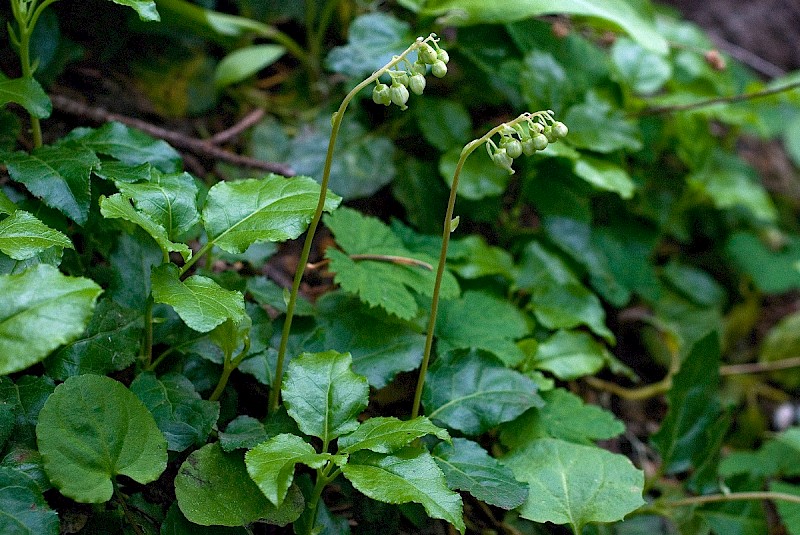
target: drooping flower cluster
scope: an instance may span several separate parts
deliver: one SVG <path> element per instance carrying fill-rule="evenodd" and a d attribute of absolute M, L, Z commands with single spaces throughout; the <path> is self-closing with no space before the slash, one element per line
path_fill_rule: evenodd
<path fill-rule="evenodd" d="M 445 50 L 439 47 L 435 34 L 431 34 L 427 39 L 418 38 L 418 58 L 413 64 L 403 56 L 402 61 L 405 65 L 406 69 L 396 68 L 386 71 L 392 81 L 388 85 L 377 80 L 371 97 L 375 103 L 388 106 L 393 103 L 397 105 L 403 110 L 407 109 L 407 102 L 409 98 L 409 90 L 417 95 L 422 95 L 426 86 L 426 75 L 430 66 L 432 74 L 440 79 L 446 75 L 449 56 Z"/>
<path fill-rule="evenodd" d="M 487 153 L 495 164 L 513 174 L 514 170 L 512 166 L 513 160 L 523 154 L 530 156 L 537 151 L 545 149 L 550 144 L 568 135 L 568 128 L 564 123 L 554 120 L 552 110 L 531 114 L 527 114 L 519 120 L 503 126 L 500 130 L 501 140 L 496 144 L 490 137 L 486 142 Z"/>

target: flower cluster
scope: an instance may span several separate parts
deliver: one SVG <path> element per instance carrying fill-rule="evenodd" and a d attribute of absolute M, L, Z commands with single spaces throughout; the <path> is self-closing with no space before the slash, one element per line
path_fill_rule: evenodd
<path fill-rule="evenodd" d="M 393 103 L 400 106 L 401 110 L 407 109 L 406 104 L 409 98 L 409 90 L 417 95 L 421 95 L 426 87 L 426 81 L 425 77 L 429 65 L 433 75 L 439 78 L 446 76 L 449 57 L 447 52 L 439 47 L 435 34 L 425 39 L 418 38 L 418 58 L 413 64 L 403 56 L 402 60 L 407 68 L 403 69 L 396 68 L 386 71 L 392 82 L 388 85 L 377 80 L 371 97 L 375 103 L 388 106 Z"/>
<path fill-rule="evenodd" d="M 515 173 L 512 167 L 513 160 L 523 154 L 530 155 L 539 150 L 545 149 L 547 145 L 565 137 L 568 132 L 567 126 L 563 123 L 554 119 L 552 110 L 531 114 L 526 114 L 517 121 L 503 125 L 499 130 L 502 139 L 496 144 L 490 137 L 486 142 L 486 147 L 490 157 L 496 165 L 505 169 L 511 174 Z"/>

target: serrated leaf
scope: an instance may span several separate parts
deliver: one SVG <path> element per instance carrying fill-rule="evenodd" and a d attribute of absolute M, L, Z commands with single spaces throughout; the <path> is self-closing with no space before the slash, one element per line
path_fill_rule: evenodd
<path fill-rule="evenodd" d="M 348 44 L 333 48 L 325 60 L 326 68 L 353 78 L 362 78 L 377 70 L 390 61 L 394 55 L 398 55 L 413 42 L 415 36 L 410 33 L 410 25 L 385 13 L 370 13 L 355 18 L 349 27 Z"/>
<path fill-rule="evenodd" d="M 420 266 L 412 266 L 395 263 L 390 259 L 383 261 L 366 259 L 354 260 L 347 255 L 380 255 L 405 257 L 433 265 L 436 260 L 425 255 L 413 253 L 406 249 L 399 237 L 392 232 L 390 228 L 377 219 L 365 216 L 354 210 L 343 208 L 325 218 L 325 223 L 333 233 L 344 253 L 332 248 L 327 249 L 326 256 L 330 261 L 330 269 L 336 273 L 335 280 L 344 290 L 359 297 L 362 301 L 372 306 L 378 306 L 402 319 L 411 319 L 419 313 L 419 307 L 412 291 L 426 295 L 432 295 L 435 273 Z M 445 271 L 441 292 L 442 299 L 454 298 L 458 293 L 458 286 L 453 276 Z"/>
<path fill-rule="evenodd" d="M 234 182 L 219 182 L 209 190 L 203 214 L 203 221 L 211 243 L 230 253 L 242 253 L 253 243 L 268 241 L 281 241 L 297 238 L 307 227 L 315 210 L 320 192 L 319 185 L 308 177 L 296 176 L 289 179 L 271 173 L 260 180 L 250 179 Z M 326 197 L 324 210 L 331 211 L 337 207 L 341 199 L 330 191 Z"/>
<path fill-rule="evenodd" d="M 461 431 L 468 435 L 479 435 L 504 422 L 512 420 L 530 408 L 544 404 L 537 392 L 535 383 L 520 373 L 505 367 L 501 361 L 487 352 L 479 350 L 457 350 L 439 356 L 428 371 L 422 399 L 426 414 L 431 420 L 443 422 L 447 427 Z"/>
<path fill-rule="evenodd" d="M 665 473 L 672 474 L 685 471 L 696 465 L 706 448 L 705 430 L 717 420 L 721 410 L 719 395 L 720 374 L 719 376 L 720 354 L 719 340 L 716 332 L 712 332 L 694 344 L 689 354 L 684 360 L 678 373 L 673 377 L 672 386 L 668 394 L 669 410 L 658 432 L 652 435 L 652 441 L 661 455 Z"/>
<path fill-rule="evenodd" d="M 450 489 L 469 492 L 474 497 L 488 504 L 508 510 L 520 506 L 528 496 L 528 485 L 516 480 L 511 470 L 489 455 L 479 444 L 463 438 L 454 438 L 451 445 L 442 441 L 432 450 L 432 455 L 444 474 Z"/>
<path fill-rule="evenodd" d="M 18 208 L 8 197 L 4 191 L 0 188 L 0 214 L 13 214 Z"/>
<path fill-rule="evenodd" d="M 170 240 L 174 241 L 178 240 L 200 220 L 200 214 L 197 207 L 198 188 L 193 177 L 187 173 L 171 174 L 164 174 L 156 171 L 151 173 L 150 181 L 133 183 L 117 182 L 116 184 L 121 194 L 131 198 L 137 210 L 165 229 Z"/>
<path fill-rule="evenodd" d="M 117 4 L 130 7 L 136 11 L 142 21 L 159 21 L 160 17 L 156 8 L 156 3 L 152 0 L 110 0 Z"/>
<path fill-rule="evenodd" d="M 613 108 L 611 104 L 598 96 L 591 90 L 586 96 L 585 101 L 569 108 L 561 121 L 569 126 L 568 140 L 571 145 L 600 153 L 609 153 L 620 150 L 638 151 L 642 147 L 639 130 L 636 124 L 627 118 L 621 109 Z"/>
<path fill-rule="evenodd" d="M 581 331 L 571 331 L 559 330 L 546 340 L 539 344 L 536 352 L 527 363 L 534 368 L 550 372 L 558 378 L 564 380 L 571 380 L 588 375 L 592 375 L 602 369 L 608 359 L 608 350 L 588 333 Z"/>
<path fill-rule="evenodd" d="M 57 380 L 65 380 L 67 377 L 89 373 L 104 375 L 114 371 L 122 370 L 134 362 L 139 354 L 144 323 L 140 313 L 123 307 L 108 299 L 100 300 L 82 337 L 62 347 L 57 353 L 46 360 L 45 365 L 48 374 Z"/>
<path fill-rule="evenodd" d="M 413 324 L 399 320 L 377 309 L 370 309 L 356 298 L 347 296 L 340 292 L 330 292 L 317 301 L 318 320 L 321 327 L 322 347 L 342 352 L 350 351 L 353 361 L 352 367 L 354 372 L 367 378 L 371 387 L 380 388 L 385 386 L 399 373 L 416 369 L 422 360 L 425 338 Z"/>
<path fill-rule="evenodd" d="M 600 190 L 614 192 L 620 195 L 624 199 L 630 199 L 633 195 L 635 187 L 633 180 L 623 168 L 611 162 L 587 156 L 582 156 L 574 165 L 575 174 Z"/>
<path fill-rule="evenodd" d="M 120 383 L 104 376 L 82 375 L 70 378 L 56 388 L 41 410 L 36 430 L 37 438 L 45 469 L 52 483 L 66 496 L 81 503 L 102 503 L 111 499 L 113 491 L 113 479 L 118 475 L 125 475 L 142 484 L 156 480 L 167 467 L 166 441 L 156 425 L 151 414 L 138 398 Z"/>
<path fill-rule="evenodd" d="M 185 262 L 191 257 L 191 251 L 186 244 L 172 242 L 167 234 L 166 229 L 132 206 L 132 200 L 128 197 L 119 193 L 108 197 L 100 196 L 100 203 L 101 214 L 107 219 L 124 219 L 140 227 L 152 237 L 163 251 L 180 253 Z"/>
<path fill-rule="evenodd" d="M 45 119 L 49 117 L 52 111 L 52 104 L 48 96 L 38 82 L 32 77 L 26 78 L 6 79 L 0 80 L 0 108 L 11 102 L 21 105 L 29 114 L 40 119 Z"/>
<path fill-rule="evenodd" d="M 132 234 L 121 234 L 110 256 L 110 264 L 112 273 L 108 291 L 112 299 L 127 307 L 142 311 L 151 292 L 150 279 L 152 268 L 160 264 L 163 260 L 163 254 L 156 243 L 148 238 L 144 230 L 137 230 Z"/>
<path fill-rule="evenodd" d="M 528 326 L 524 316 L 512 303 L 478 291 L 467 291 L 458 299 L 453 299 L 441 302 L 435 330 L 437 338 L 437 351 L 444 352 L 456 349 L 481 349 L 491 353 L 502 360 L 508 366 L 515 366 L 525 358 L 523 352 L 515 345 L 514 340 L 525 336 L 528 332 Z"/>
<path fill-rule="evenodd" d="M 102 291 L 98 285 L 89 279 L 63 276 L 54 266 L 39 265 L 17 275 L 0 275 L 0 294 L 3 298 L 0 302 L 0 375 L 22 370 L 40 361 L 60 345 L 76 339 L 83 331 L 91 316 L 97 298 Z"/>
<path fill-rule="evenodd" d="M 209 278 L 198 275 L 194 275 L 182 281 L 179 277 L 179 269 L 174 264 L 165 264 L 153 269 L 151 279 L 153 298 L 156 303 L 163 303 L 172 306 L 187 326 L 196 331 L 208 332 L 229 319 L 235 324 L 240 323 L 246 315 L 243 295 L 237 291 L 226 290 Z"/>
<path fill-rule="evenodd" d="M 303 433 L 321 438 L 325 444 L 343 434 L 349 433 L 358 427 L 357 416 L 367 407 L 369 388 L 366 378 L 355 374 L 350 370 L 352 361 L 350 354 L 327 351 L 320 353 L 304 353 L 292 359 L 288 366 L 284 377 L 282 390 L 283 400 L 289 414 L 296 422 Z"/>
<path fill-rule="evenodd" d="M 82 145 L 99 154 L 110 156 L 129 166 L 138 166 L 149 163 L 158 170 L 167 173 L 174 173 L 180 171 L 181 159 L 180 154 L 163 140 L 157 140 L 142 132 L 118 122 L 109 122 L 98 128 L 79 128 L 72 131 L 64 139 L 77 141 Z"/>
<path fill-rule="evenodd" d="M 193 445 L 203 444 L 216 424 L 220 410 L 219 403 L 201 399 L 191 382 L 185 377 L 177 373 L 169 373 L 158 378 L 151 371 L 139 374 L 131 384 L 130 389 L 144 404 L 152 414 L 159 428 L 166 438 L 168 450 L 181 452 Z"/>
<path fill-rule="evenodd" d="M 22 535 L 59 535 L 59 521 L 57 513 L 49 507 L 35 481 L 23 472 L 0 466 L 0 532 L 7 534 Z"/>
<path fill-rule="evenodd" d="M 51 247 L 74 248 L 71 241 L 62 233 L 49 227 L 31 214 L 22 210 L 16 210 L 13 214 L 0 222 L 0 250 L 15 260 L 25 260 Z"/>
<path fill-rule="evenodd" d="M 278 507 L 281 506 L 293 481 L 296 464 L 304 464 L 313 468 L 321 468 L 330 460 L 331 455 L 327 453 L 318 454 L 313 447 L 298 436 L 291 434 L 280 434 L 260 444 L 247 452 L 245 456 L 245 462 L 248 474 L 271 503 Z"/>
<path fill-rule="evenodd" d="M 60 211 L 82 226 L 88 220 L 90 200 L 90 172 L 100 165 L 100 161 L 91 149 L 76 145 L 62 144 L 58 146 L 45 146 L 35 149 L 30 154 L 20 151 L 3 156 L 12 179 L 25 185 L 32 194 L 41 199 L 47 205 Z"/>
<path fill-rule="evenodd" d="M 503 193 L 511 180 L 511 175 L 506 170 L 499 167 L 490 159 L 486 150 L 480 149 L 467 158 L 460 172 L 458 189 L 457 194 L 466 199 L 478 201 L 488 197 L 497 197 Z M 438 168 L 441 176 L 449 188 L 452 186 L 455 170 L 461 154 L 461 147 L 456 147 L 449 150 L 440 157 Z"/>
<path fill-rule="evenodd" d="M 128 183 L 145 182 L 150 181 L 154 173 L 158 170 L 149 163 L 145 163 L 134 165 L 112 160 L 113 161 L 104 161 L 99 169 L 94 169 L 94 174 L 106 180 L 113 181 L 117 183 Z"/>
<path fill-rule="evenodd" d="M 518 479 L 530 484 L 529 496 L 519 510 L 522 517 L 537 522 L 552 522 L 556 524 L 569 524 L 575 533 L 581 533 L 584 526 L 593 522 L 613 522 L 619 520 L 645 503 L 642 497 L 644 476 L 626 457 L 592 446 L 586 446 L 555 439 L 546 438 L 532 442 L 522 448 L 514 450 L 501 460 L 512 470 Z"/>
<path fill-rule="evenodd" d="M 392 453 L 408 445 L 413 441 L 427 435 L 433 435 L 442 440 L 449 440 L 449 433 L 445 430 L 436 426 L 427 417 L 418 417 L 411 420 L 403 421 L 393 417 L 372 417 L 360 425 L 353 433 L 340 437 L 338 441 L 338 453 L 351 453 L 361 450 L 368 450 L 379 453 Z"/>
<path fill-rule="evenodd" d="M 372 499 L 395 504 L 412 502 L 422 504 L 429 516 L 445 520 L 453 525 L 463 534 L 465 530 L 462 514 L 462 502 L 460 496 L 447 487 L 445 477 L 429 453 L 423 449 L 409 447 L 390 455 L 361 450 L 351 455 L 348 463 L 341 468 L 344 476 L 352 483 L 355 488 Z"/>
<path fill-rule="evenodd" d="M 219 89 L 235 84 L 248 78 L 264 68 L 274 63 L 287 52 L 283 46 L 272 44 L 264 44 L 262 45 L 253 45 L 241 48 L 227 55 L 217 64 L 214 74 L 214 84 Z"/>
<path fill-rule="evenodd" d="M 181 466 L 175 479 L 175 492 L 179 507 L 188 520 L 202 526 L 245 526 L 258 521 L 284 526 L 296 520 L 304 510 L 304 500 L 301 492 L 296 487 L 292 487 L 282 507 L 277 508 L 271 504 L 248 475 L 242 454 L 237 452 L 227 453 L 223 452 L 218 443 L 208 444 L 193 452 Z"/>

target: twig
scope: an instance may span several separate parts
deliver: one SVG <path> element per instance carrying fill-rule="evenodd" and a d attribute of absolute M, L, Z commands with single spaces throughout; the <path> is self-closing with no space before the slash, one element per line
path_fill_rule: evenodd
<path fill-rule="evenodd" d="M 783 92 L 795 89 L 800 88 L 800 82 L 796 82 L 760 91 L 724 97 L 717 97 L 682 105 L 675 105 L 647 108 L 640 112 L 641 115 L 652 115 L 685 111 L 706 107 L 718 104 L 724 104 L 733 103 L 762 98 Z"/>
<path fill-rule="evenodd" d="M 800 357 L 794 357 L 775 361 L 738 364 L 722 366 L 720 368 L 720 375 L 734 375 L 741 374 L 760 373 L 797 367 L 800 367 Z"/>
<path fill-rule="evenodd" d="M 750 51 L 726 40 L 720 36 L 712 33 L 711 37 L 715 44 L 721 49 L 737 60 L 763 75 L 773 78 L 777 78 L 786 74 L 785 70 Z"/>
<path fill-rule="evenodd" d="M 416 259 L 407 257 L 392 255 L 370 254 L 353 254 L 348 257 L 355 261 L 364 260 L 384 262 L 412 267 L 420 267 L 429 271 L 433 271 L 433 267 L 429 263 Z M 328 264 L 331 260 L 325 259 L 315 263 L 306 263 L 306 269 L 318 269 Z"/>
<path fill-rule="evenodd" d="M 636 401 L 652 398 L 665 393 L 671 389 L 672 385 L 672 374 L 670 373 L 661 380 L 643 387 L 633 388 L 629 388 L 623 387 L 612 382 L 607 381 L 591 376 L 585 378 L 586 382 L 595 389 L 609 392 L 621 398 Z"/>
<path fill-rule="evenodd" d="M 150 135 L 164 140 L 176 147 L 219 160 L 225 161 L 234 165 L 273 172 L 285 176 L 294 176 L 294 172 L 288 165 L 272 162 L 268 162 L 230 152 L 221 148 L 206 140 L 201 140 L 189 137 L 181 133 L 165 129 L 142 120 L 110 112 L 103 108 L 91 106 L 62 95 L 53 94 L 51 100 L 54 108 L 66 113 L 86 118 L 99 123 L 114 121 L 122 123 L 140 130 Z"/>
<path fill-rule="evenodd" d="M 695 496 L 677 500 L 665 500 L 660 504 L 672 507 L 676 506 L 697 505 L 708 503 L 732 501 L 753 500 L 777 500 L 795 503 L 800 503 L 800 496 L 786 493 L 759 491 L 751 492 L 740 492 L 724 494 L 718 494 Z"/>
<path fill-rule="evenodd" d="M 264 108 L 255 108 L 234 125 L 212 136 L 208 141 L 213 144 L 218 145 L 226 142 L 236 137 L 246 130 L 255 125 L 262 119 L 265 114 Z"/>

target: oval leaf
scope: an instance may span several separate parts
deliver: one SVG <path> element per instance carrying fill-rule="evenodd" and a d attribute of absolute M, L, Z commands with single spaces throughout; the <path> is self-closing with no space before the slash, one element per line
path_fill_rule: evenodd
<path fill-rule="evenodd" d="M 198 188 L 193 177 L 189 173 L 165 174 L 152 170 L 150 181 L 130 183 L 118 181 L 116 184 L 121 193 L 131 198 L 137 209 L 166 230 L 167 235 L 170 240 L 177 240 L 199 222 L 200 216 L 197 206 L 197 200 Z"/>
<path fill-rule="evenodd" d="M 62 233 L 47 226 L 30 213 L 18 209 L 10 216 L 0 222 L 0 250 L 14 260 L 25 260 L 51 247 L 73 248 L 71 241 Z"/>
<path fill-rule="evenodd" d="M 219 89 L 239 82 L 255 74 L 262 69 L 276 62 L 287 51 L 283 46 L 271 44 L 255 45 L 237 50 L 228 55 L 220 61 L 216 68 L 214 78 L 215 86 Z"/>
<path fill-rule="evenodd" d="M 129 166 L 137 166 L 148 163 L 163 172 L 176 172 L 180 170 L 182 160 L 179 153 L 163 140 L 155 139 L 144 133 L 118 122 L 109 122 L 98 128 L 78 128 L 69 133 L 65 140 L 76 140 L 82 145 L 97 153 L 110 156 Z M 101 174 L 105 175 L 108 170 L 112 179 L 119 180 L 114 174 L 122 169 L 112 163 L 103 163 Z M 125 170 L 125 175 L 131 173 L 132 169 Z M 138 169 L 139 173 L 145 169 Z"/>
<path fill-rule="evenodd" d="M 83 375 L 70 378 L 56 388 L 40 412 L 36 432 L 40 452 L 43 458 L 45 470 L 53 484 L 66 496 L 80 503 L 102 503 L 111 499 L 113 491 L 113 479 L 118 475 L 125 475 L 142 484 L 156 480 L 166 468 L 167 461 L 166 442 L 150 413 L 141 401 L 122 384 L 107 377 L 94 375 Z"/>
<path fill-rule="evenodd" d="M 22 370 L 40 361 L 60 345 L 71 341 L 80 336 L 91 316 L 97 298 L 102 290 L 98 285 L 89 279 L 63 276 L 54 266 L 39 265 L 20 274 L 0 276 L 0 330 L 0 375 Z"/>
<path fill-rule="evenodd" d="M 361 450 L 368 450 L 380 453 L 391 453 L 406 446 L 416 439 L 431 434 L 443 440 L 449 440 L 449 433 L 445 430 L 436 426 L 426 417 L 418 417 L 411 420 L 403 421 L 393 417 L 372 417 L 360 425 L 356 431 L 339 439 L 338 443 L 339 453 L 350 453 Z"/>
<path fill-rule="evenodd" d="M 44 119 L 49 117 L 52 111 L 52 104 L 49 98 L 41 86 L 35 79 L 29 77 L 27 78 L 7 79 L 0 81 L 0 106 L 4 106 L 9 103 L 15 103 L 21 105 L 29 114 L 40 119 Z"/>

